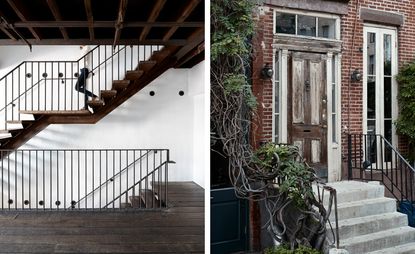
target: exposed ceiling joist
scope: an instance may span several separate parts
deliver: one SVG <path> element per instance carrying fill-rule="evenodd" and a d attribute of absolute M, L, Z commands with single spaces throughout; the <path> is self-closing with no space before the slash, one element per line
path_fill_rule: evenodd
<path fill-rule="evenodd" d="M 76 28 L 83 27 L 89 27 L 88 23 L 84 21 L 28 21 L 24 22 L 16 22 L 12 25 L 17 28 L 37 27 L 39 28 L 70 27 Z M 157 22 L 135 21 L 123 21 L 123 28 L 130 27 L 172 27 L 172 26 L 193 28 L 198 27 L 204 27 L 204 22 Z M 115 27 L 116 21 L 93 21 L 95 22 L 91 25 L 95 28 L 111 28 Z"/>
<path fill-rule="evenodd" d="M 199 4 L 200 0 L 191 0 L 189 4 L 184 8 L 181 14 L 177 19 L 177 22 L 184 22 L 196 7 Z M 168 32 L 164 35 L 163 40 L 166 41 L 176 32 L 179 27 L 178 26 L 174 26 L 170 28 Z"/>
<path fill-rule="evenodd" d="M 56 21 L 62 21 L 62 17 L 59 10 L 57 5 L 56 4 L 55 0 L 47 0 L 47 3 Z M 67 32 L 65 28 L 60 26 L 59 29 L 64 39 L 69 39 Z"/>
<path fill-rule="evenodd" d="M 152 23 L 156 20 L 159 15 L 159 14 L 163 7 L 166 2 L 166 0 L 157 0 L 148 18 L 147 22 L 148 24 Z M 146 25 L 143 29 L 141 33 L 139 38 L 141 40 L 145 39 L 149 32 L 151 28 L 151 25 Z"/>
<path fill-rule="evenodd" d="M 115 26 L 115 33 L 113 45 L 114 47 L 117 45 L 120 38 L 122 27 L 123 29 L 123 24 L 125 15 L 127 8 L 128 0 L 121 0 L 120 2 L 117 20 Z"/>
<path fill-rule="evenodd" d="M 61 39 L 44 39 L 40 40 L 32 39 L 27 39 L 28 43 L 35 45 L 113 45 L 113 39 L 95 39 L 93 42 L 89 39 L 71 39 L 67 40 Z M 138 39 L 120 39 L 119 42 L 120 45 L 170 45 L 183 46 L 187 44 L 189 40 L 179 39 L 171 40 L 167 41 L 164 41 L 160 39 L 148 39 L 141 41 Z M 15 41 L 11 39 L 0 39 L 0 45 L 25 45 L 25 41 Z"/>
<path fill-rule="evenodd" d="M 85 9 L 87 17 L 88 22 L 89 32 L 90 39 L 91 41 L 94 40 L 95 36 L 94 33 L 93 22 L 94 24 L 92 8 L 91 4 L 91 0 L 84 0 Z"/>
<path fill-rule="evenodd" d="M 24 5 L 25 4 L 22 4 L 20 0 L 7 0 L 7 1 L 10 6 L 14 11 L 19 18 L 23 21 L 27 21 L 27 11 Z M 37 31 L 32 27 L 28 27 L 29 30 L 32 34 L 36 40 L 40 40 L 41 38 L 39 35 L 38 31 Z"/>

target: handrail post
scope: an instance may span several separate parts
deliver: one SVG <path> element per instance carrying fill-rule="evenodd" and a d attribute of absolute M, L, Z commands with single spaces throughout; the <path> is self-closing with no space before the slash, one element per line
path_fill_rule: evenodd
<path fill-rule="evenodd" d="M 351 134 L 348 134 L 348 180 L 352 180 L 353 176 L 352 178 L 352 139 Z"/>

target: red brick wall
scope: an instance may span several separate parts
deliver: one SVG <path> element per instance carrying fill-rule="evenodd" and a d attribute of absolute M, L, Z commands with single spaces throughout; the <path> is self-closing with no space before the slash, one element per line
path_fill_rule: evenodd
<path fill-rule="evenodd" d="M 256 97 L 258 102 L 257 113 L 255 119 L 255 125 L 253 129 L 253 145 L 257 147 L 261 141 L 272 141 L 272 121 L 273 85 L 271 80 L 262 79 L 261 74 L 261 70 L 264 65 L 268 63 L 272 66 L 273 58 L 273 51 L 272 47 L 273 37 L 273 10 L 266 7 L 264 9 L 257 12 L 255 18 L 256 22 L 255 35 L 253 39 L 253 47 L 254 53 L 252 71 L 253 92 Z M 270 9 L 267 11 L 263 10 Z"/>
<path fill-rule="evenodd" d="M 362 82 L 355 82 L 349 83 L 351 70 L 357 69 L 362 73 L 363 53 L 358 50 L 363 47 L 363 22 L 357 14 L 356 9 L 358 3 L 357 11 L 362 7 L 385 11 L 395 12 L 405 15 L 404 24 L 398 28 L 398 56 L 399 66 L 411 61 L 414 59 L 415 41 L 415 2 L 410 0 L 403 0 L 399 1 L 393 0 L 351 0 L 349 3 L 348 14 L 342 17 L 341 22 L 341 39 L 343 43 L 342 76 L 342 105 L 347 105 L 342 108 L 342 126 L 347 126 L 351 133 L 362 133 L 363 110 L 362 99 L 363 95 L 362 92 L 363 86 Z M 402 152 L 406 152 L 407 147 L 407 143 L 405 139 L 399 137 L 399 147 Z M 346 148 L 345 135 L 343 135 L 343 153 L 346 153 Z"/>
<path fill-rule="evenodd" d="M 361 73 L 363 70 L 363 54 L 359 49 L 363 47 L 363 22 L 358 16 L 356 20 L 356 3 L 359 2 L 358 10 L 363 7 L 386 11 L 396 12 L 405 15 L 404 23 L 398 30 L 398 50 L 399 66 L 413 60 L 415 55 L 415 1 L 407 0 L 351 0 L 349 3 L 348 14 L 341 17 L 341 40 L 343 41 L 342 62 L 342 106 L 342 126 L 347 126 L 348 131 L 352 133 L 362 133 L 362 115 L 363 117 L 362 92 L 363 86 L 362 82 L 350 82 L 350 70 L 358 69 Z M 272 63 L 272 56 L 273 50 L 271 46 L 273 35 L 273 13 L 272 6 L 265 6 L 255 14 L 257 23 L 255 31 L 255 36 L 253 40 L 254 50 L 253 69 L 253 90 L 258 100 L 258 109 L 253 134 L 253 143 L 256 147 L 261 141 L 271 141 L 272 137 L 272 81 L 261 79 L 260 70 L 267 63 Z M 406 142 L 403 138 L 399 138 L 399 145 L 401 150 L 407 150 Z M 343 153 L 347 152 L 344 133 L 343 138 Z"/>

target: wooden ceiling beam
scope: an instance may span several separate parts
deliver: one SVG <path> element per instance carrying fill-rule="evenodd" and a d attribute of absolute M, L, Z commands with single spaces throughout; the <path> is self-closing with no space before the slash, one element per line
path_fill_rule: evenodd
<path fill-rule="evenodd" d="M 88 26 L 89 30 L 90 40 L 94 40 L 95 39 L 94 32 L 93 22 L 94 24 L 93 15 L 91 1 L 92 0 L 84 0 L 85 9 L 87 17 L 88 22 Z"/>
<path fill-rule="evenodd" d="M 0 20 L 0 30 L 4 33 L 11 39 L 15 41 L 18 39 L 15 36 L 9 32 L 7 26 L 9 24 L 4 23 L 7 22 L 5 18 L 5 16 L 1 10 L 0 11 L 0 15 L 2 18 Z"/>
<path fill-rule="evenodd" d="M 184 8 L 181 14 L 177 19 L 177 23 L 178 21 L 179 23 L 184 22 L 187 18 L 192 12 L 200 2 L 200 0 L 191 0 L 188 5 Z M 163 39 L 165 41 L 169 40 L 174 33 L 176 32 L 179 27 L 180 26 L 172 26 L 164 36 Z"/>
<path fill-rule="evenodd" d="M 28 12 L 26 8 L 25 10 L 24 4 L 22 4 L 20 0 L 7 0 L 7 1 L 10 6 L 14 11 L 19 18 L 23 21 L 27 21 L 27 14 Z M 36 40 L 40 40 L 41 38 L 38 31 L 32 27 L 27 27 L 32 34 Z"/>
<path fill-rule="evenodd" d="M 74 27 L 72 28 L 81 27 L 88 27 L 90 26 L 87 22 L 83 21 L 25 21 L 23 22 L 17 22 L 13 23 L 13 27 L 20 28 L 35 27 L 42 28 L 42 27 L 46 28 L 65 27 L 63 28 L 70 27 Z M 203 27 L 205 22 L 157 22 L 135 21 L 128 21 L 123 23 L 123 28 L 128 27 L 171 27 L 175 26 L 182 27 L 187 27 L 191 28 L 196 27 Z M 95 21 L 92 26 L 95 28 L 113 28 L 117 22 L 113 21 Z"/>
<path fill-rule="evenodd" d="M 191 51 L 197 47 L 197 46 L 202 44 L 203 43 L 205 38 L 204 33 L 204 29 L 202 28 L 198 28 L 188 39 L 188 43 L 181 48 L 175 55 L 179 62 L 180 60 L 180 59 L 186 55 Z"/>
<path fill-rule="evenodd" d="M 166 2 L 166 0 L 157 0 L 149 16 L 147 21 L 149 24 L 155 22 L 159 14 L 163 7 Z M 144 40 L 147 36 L 151 28 L 151 25 L 146 25 L 143 29 L 141 33 L 139 38 L 140 40 Z"/>
<path fill-rule="evenodd" d="M 18 40 L 17 39 L 16 37 L 9 32 L 6 28 L 2 27 L 0 27 L 0 30 L 4 33 L 11 39 L 14 41 Z"/>
<path fill-rule="evenodd" d="M 90 39 L 67 39 L 69 40 L 61 39 L 44 39 L 40 40 L 32 39 L 27 39 L 28 43 L 35 45 L 113 45 L 113 39 L 96 39 L 91 41 Z M 168 45 L 183 46 L 187 44 L 189 40 L 177 39 L 165 41 L 160 39 L 158 40 L 148 40 L 148 39 L 140 41 L 139 39 L 120 39 L 119 42 L 120 45 Z M 25 45 L 26 43 L 20 39 L 16 41 L 11 39 L 0 39 L 0 45 Z"/>
<path fill-rule="evenodd" d="M 113 45 L 114 47 L 117 45 L 120 38 L 122 27 L 123 29 L 123 24 L 126 11 L 128 3 L 128 0 L 121 0 L 120 2 L 117 20 L 115 26 L 115 32 Z"/>
<path fill-rule="evenodd" d="M 47 0 L 47 3 L 56 21 L 62 21 L 62 17 L 61 15 L 58 7 L 55 0 Z M 59 29 L 64 39 L 69 39 L 69 37 L 67 32 L 65 28 L 60 26 Z"/>

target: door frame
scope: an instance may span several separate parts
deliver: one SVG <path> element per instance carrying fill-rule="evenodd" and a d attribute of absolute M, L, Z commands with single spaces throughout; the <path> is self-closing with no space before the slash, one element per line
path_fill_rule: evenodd
<path fill-rule="evenodd" d="M 398 88 L 395 76 L 398 72 L 398 32 L 396 27 L 394 27 L 365 23 L 363 27 L 363 72 L 362 70 L 363 78 L 363 90 L 362 94 L 363 110 L 362 115 L 363 123 L 362 127 L 363 133 L 367 133 L 367 60 L 367 33 L 372 32 L 376 34 L 376 41 L 381 43 L 380 48 L 377 43 L 376 46 L 376 98 L 380 97 L 383 98 L 383 87 L 378 86 L 377 84 L 383 84 L 383 68 L 384 54 L 378 54 L 383 52 L 383 38 L 380 42 L 378 38 L 385 34 L 389 34 L 392 36 L 391 45 L 391 61 L 392 65 L 391 82 L 391 89 L 392 93 L 391 98 L 392 114 L 392 140 L 391 144 L 396 147 L 398 139 L 395 126 L 393 123 L 397 118 L 398 114 L 398 107 L 397 100 Z M 376 134 L 380 134 L 384 137 L 384 105 L 377 99 L 375 106 L 377 111 L 376 120 Z M 384 156 L 377 156 L 377 158 L 384 158 Z M 379 119 L 379 114 L 383 117 Z"/>
<path fill-rule="evenodd" d="M 317 51 L 316 52 L 308 51 L 311 53 L 322 53 L 327 55 L 326 70 L 326 86 L 327 102 L 326 106 L 327 118 L 327 154 L 328 182 L 337 181 L 341 179 L 341 92 L 341 60 L 342 56 L 340 50 L 332 50 L 336 48 L 334 47 L 325 52 Z M 289 85 L 288 76 L 289 64 L 288 60 L 291 49 L 289 45 L 285 44 L 273 43 L 273 62 L 274 74 L 272 80 L 276 85 L 276 72 L 278 72 L 279 93 L 279 120 L 278 124 L 279 128 L 278 133 L 279 138 L 277 143 L 288 143 L 288 83 Z M 273 116 L 275 116 L 275 84 L 273 86 Z M 333 103 L 332 98 L 335 98 L 335 115 L 332 114 L 332 108 Z M 332 97 L 332 87 L 334 83 L 336 87 L 334 97 Z M 273 117 L 273 133 L 275 130 L 275 117 Z M 335 126 L 333 126 L 333 117 L 335 117 Z M 336 129 L 335 135 L 333 135 L 333 127 Z M 332 77 L 332 71 L 334 71 L 334 81 Z M 332 62 L 334 59 L 334 66 Z"/>

